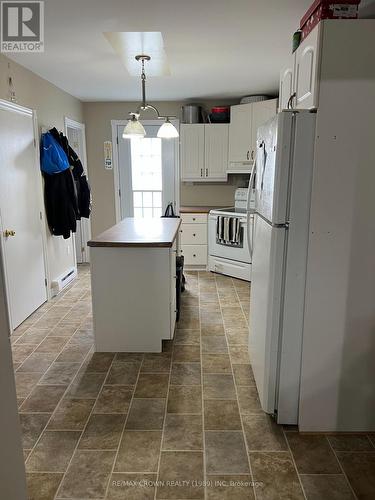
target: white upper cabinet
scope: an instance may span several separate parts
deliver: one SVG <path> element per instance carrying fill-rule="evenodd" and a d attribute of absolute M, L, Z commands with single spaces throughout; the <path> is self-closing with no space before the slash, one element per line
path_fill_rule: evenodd
<path fill-rule="evenodd" d="M 229 124 L 209 124 L 205 126 L 205 176 L 211 180 L 227 180 L 228 150 Z"/>
<path fill-rule="evenodd" d="M 255 102 L 252 105 L 252 127 L 251 144 L 250 159 L 252 162 L 255 160 L 257 135 L 258 128 L 264 124 L 276 115 L 277 111 L 277 99 L 272 99 L 268 100 Z"/>
<path fill-rule="evenodd" d="M 313 109 L 318 107 L 318 79 L 320 26 L 316 26 L 312 31 L 296 50 L 295 75 L 295 92 L 294 107 L 297 109 Z"/>
<path fill-rule="evenodd" d="M 188 181 L 203 182 L 212 181 L 227 181 L 228 145 L 229 124 L 181 124 L 180 129 L 180 150 L 181 172 L 181 181 Z"/>
<path fill-rule="evenodd" d="M 257 128 L 276 115 L 277 109 L 277 99 L 272 99 L 246 104 L 231 106 L 231 120 L 229 128 L 229 160 L 228 171 L 233 172 L 250 171 L 252 165 L 255 159 L 256 149 Z"/>
<path fill-rule="evenodd" d="M 181 181 L 194 181 L 203 179 L 204 175 L 204 124 L 180 124 L 180 142 L 181 146 L 180 151 L 181 173 Z"/>
<path fill-rule="evenodd" d="M 229 131 L 229 163 L 237 163 L 250 162 L 252 126 L 252 103 L 248 104 L 244 104 L 231 106 L 231 113 Z"/>
<path fill-rule="evenodd" d="M 290 60 L 290 64 L 283 68 L 280 73 L 279 96 L 279 111 L 281 111 L 288 108 L 288 104 L 292 95 L 294 91 L 294 77 L 295 57 L 294 53 Z"/>

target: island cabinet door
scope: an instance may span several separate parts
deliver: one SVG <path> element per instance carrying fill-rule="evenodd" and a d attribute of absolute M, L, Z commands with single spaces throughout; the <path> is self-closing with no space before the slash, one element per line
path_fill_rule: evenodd
<path fill-rule="evenodd" d="M 170 251 L 170 338 L 173 339 L 176 321 L 177 308 L 176 305 L 176 263 L 177 247 L 177 243 L 175 239 L 172 247 Z"/>

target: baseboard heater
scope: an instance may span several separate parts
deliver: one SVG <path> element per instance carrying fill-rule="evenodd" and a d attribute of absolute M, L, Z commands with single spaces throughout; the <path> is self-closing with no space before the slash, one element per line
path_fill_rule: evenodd
<path fill-rule="evenodd" d="M 54 280 L 52 281 L 51 288 L 52 292 L 52 296 L 56 296 L 57 295 L 70 283 L 77 277 L 77 268 L 75 267 L 70 269 L 67 273 L 65 273 Z"/>

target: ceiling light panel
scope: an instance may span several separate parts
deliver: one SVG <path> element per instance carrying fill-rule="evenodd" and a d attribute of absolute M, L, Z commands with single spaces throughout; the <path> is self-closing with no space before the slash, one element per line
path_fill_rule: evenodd
<path fill-rule="evenodd" d="M 139 65 L 135 59 L 136 54 L 147 54 L 151 56 L 151 60 L 147 66 L 147 72 L 149 76 L 170 76 L 170 69 L 165 50 L 163 38 L 161 32 L 105 32 L 103 34 L 118 55 L 131 76 L 139 76 Z"/>

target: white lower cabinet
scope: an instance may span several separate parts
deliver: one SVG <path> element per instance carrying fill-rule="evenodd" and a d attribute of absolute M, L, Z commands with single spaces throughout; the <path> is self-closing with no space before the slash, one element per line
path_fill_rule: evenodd
<path fill-rule="evenodd" d="M 207 240 L 207 232 L 208 228 L 207 223 L 207 214 L 186 213 L 181 215 L 182 223 L 180 229 L 180 241 L 181 245 L 180 249 L 180 253 L 184 258 L 184 265 L 185 269 L 206 269 L 207 265 L 207 255 L 208 251 Z"/>

